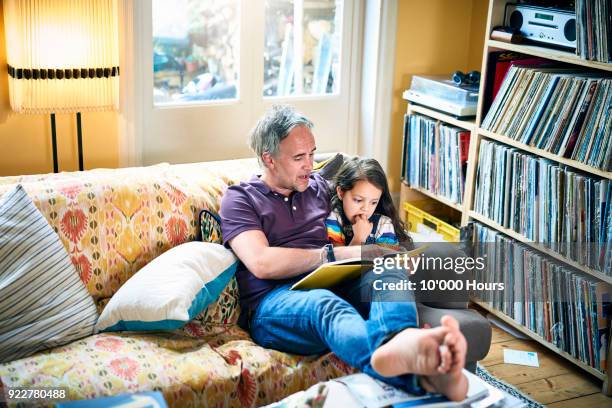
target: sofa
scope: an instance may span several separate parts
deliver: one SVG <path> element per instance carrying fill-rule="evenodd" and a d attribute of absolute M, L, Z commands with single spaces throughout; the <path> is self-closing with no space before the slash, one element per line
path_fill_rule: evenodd
<path fill-rule="evenodd" d="M 259 347 L 236 325 L 239 314 L 239 297 L 236 281 L 233 277 L 218 299 L 185 326 L 170 332 L 107 332 L 94 334 L 76 341 L 0 365 L 0 378 L 4 387 L 61 387 L 68 390 L 68 399 L 85 399 L 141 391 L 160 390 L 169 406 L 240 406 L 251 407 L 269 404 L 318 382 L 351 373 L 352 369 L 331 353 L 320 356 L 291 355 Z M 163 164 L 141 168 L 101 169 L 78 172 L 0 178 L 0 196 L 20 184 L 58 235 L 100 313 L 113 295 L 129 278 L 150 261 L 172 247 L 198 238 L 198 214 L 203 208 L 217 213 L 221 198 L 227 186 L 250 177 L 258 168 L 254 159 L 224 161 L 175 165 Z M 487 354 L 492 333 L 486 319 L 464 305 L 450 309 L 419 304 L 420 324 L 438 325 L 441 314 L 450 313 L 458 318 L 469 345 L 468 367 L 474 368 L 475 362 Z"/>

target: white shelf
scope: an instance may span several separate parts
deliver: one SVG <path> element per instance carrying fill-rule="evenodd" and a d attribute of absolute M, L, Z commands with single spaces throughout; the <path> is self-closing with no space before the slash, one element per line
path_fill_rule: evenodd
<path fill-rule="evenodd" d="M 487 138 L 515 147 L 538 156 L 569 166 L 582 171 L 608 179 L 612 179 L 612 172 L 607 172 L 575 160 L 569 159 L 563 157 L 538 148 L 533 147 L 517 141 L 506 136 L 500 135 L 481 128 L 476 131 L 481 135 Z"/>
<path fill-rule="evenodd" d="M 586 60 L 580 58 L 574 53 L 535 45 L 515 44 L 489 39 L 487 42 L 488 47 L 503 50 L 518 52 L 530 55 L 544 58 L 566 63 L 597 69 L 604 70 L 612 72 L 612 63 L 606 63 Z"/>
<path fill-rule="evenodd" d="M 457 211 L 462 213 L 463 209 L 462 205 L 451 201 L 444 197 L 439 196 L 436 194 L 426 189 L 417 186 L 413 186 L 403 181 L 403 183 L 406 187 L 416 191 L 433 199 L 456 210 Z"/>
<path fill-rule="evenodd" d="M 474 131 L 476 127 L 474 119 L 468 120 L 462 119 L 458 119 L 452 116 L 423 106 L 410 103 L 408 106 L 408 111 L 421 114 L 450 124 L 469 131 Z"/>

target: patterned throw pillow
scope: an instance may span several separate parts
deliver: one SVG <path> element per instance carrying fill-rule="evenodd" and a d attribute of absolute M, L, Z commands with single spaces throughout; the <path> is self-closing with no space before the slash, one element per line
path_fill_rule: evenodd
<path fill-rule="evenodd" d="M 174 330 L 184 325 L 212 303 L 216 301 L 236 271 L 237 260 L 233 253 L 221 245 L 194 241 L 179 245 L 167 251 L 149 263 L 128 280 L 113 296 L 104 309 L 95 327 L 101 331 L 143 331 Z"/>
<path fill-rule="evenodd" d="M 27 356 L 37 351 L 61 345 L 94 334 L 94 326 L 98 317 L 94 302 L 81 280 L 58 236 L 32 202 L 20 184 L 15 189 L 5 194 L 0 200 L 0 362 L 6 362 Z"/>
<path fill-rule="evenodd" d="M 207 210 L 201 210 L 199 214 L 199 223 L 200 241 L 206 242 L 222 244 L 221 220 L 220 220 L 219 216 Z"/>

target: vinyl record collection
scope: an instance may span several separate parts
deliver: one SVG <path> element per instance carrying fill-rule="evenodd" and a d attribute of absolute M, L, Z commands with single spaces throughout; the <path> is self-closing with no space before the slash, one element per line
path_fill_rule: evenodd
<path fill-rule="evenodd" d="M 528 145 L 608 171 L 612 171 L 612 91 L 612 78 L 605 78 L 598 74 L 578 70 L 546 67 L 539 62 L 533 62 L 540 67 L 531 67 L 516 65 L 510 67 L 492 104 L 482 124 L 482 128 L 513 139 Z"/>
<path fill-rule="evenodd" d="M 576 20 L 576 33 L 577 55 L 585 59 L 603 62 L 612 62 L 612 4 L 607 0 L 575 0 Z"/>
<path fill-rule="evenodd" d="M 518 149 L 482 139 L 480 147 L 474 204 L 474 210 L 493 221 L 553 250 L 585 266 L 612 276 L 612 181 L 580 173 L 548 160 L 524 153 Z"/>
<path fill-rule="evenodd" d="M 609 332 L 612 295 L 609 285 L 596 279 L 582 275 L 577 271 L 546 257 L 537 251 L 475 221 L 474 225 L 475 247 L 475 256 L 482 256 L 486 253 L 486 268 L 476 272 L 475 279 L 481 282 L 504 282 L 505 290 L 491 296 L 491 291 L 477 293 L 476 297 L 515 320 L 557 347 L 590 366 L 602 372 L 606 372 L 607 346 L 609 339 Z"/>
<path fill-rule="evenodd" d="M 411 186 L 418 186 L 458 204 L 462 203 L 464 190 L 466 167 L 469 145 L 470 132 L 462 129 L 447 125 L 421 115 L 410 114 L 405 116 L 404 151 L 404 158 L 402 173 Z"/>

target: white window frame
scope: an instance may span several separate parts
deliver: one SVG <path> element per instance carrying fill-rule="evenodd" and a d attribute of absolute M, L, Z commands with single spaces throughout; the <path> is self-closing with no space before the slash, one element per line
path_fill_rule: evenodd
<path fill-rule="evenodd" d="M 389 156 L 389 134 L 391 115 L 393 74 L 395 45 L 397 0 L 345 0 L 357 2 L 349 22 L 358 28 L 351 30 L 350 46 L 352 50 L 349 63 L 351 80 L 349 84 L 349 113 L 348 134 L 353 135 L 346 146 L 346 153 L 364 155 L 377 158 L 386 170 Z M 143 40 L 144 26 L 151 23 L 142 11 L 142 3 L 137 0 L 120 0 L 120 63 L 121 69 L 120 84 L 120 111 L 118 123 L 119 147 L 119 166 L 124 167 L 143 166 L 142 150 L 145 137 L 144 108 L 145 92 L 153 92 L 145 87 L 145 69 L 151 65 L 140 63 L 146 59 L 151 59 L 147 49 L 138 46 Z M 312 98 L 312 95 L 285 98 L 267 97 L 263 100 L 271 103 L 279 99 L 290 101 L 295 99 Z M 323 95 L 316 98 L 327 97 Z M 346 58 L 344 52 L 342 58 Z"/>

